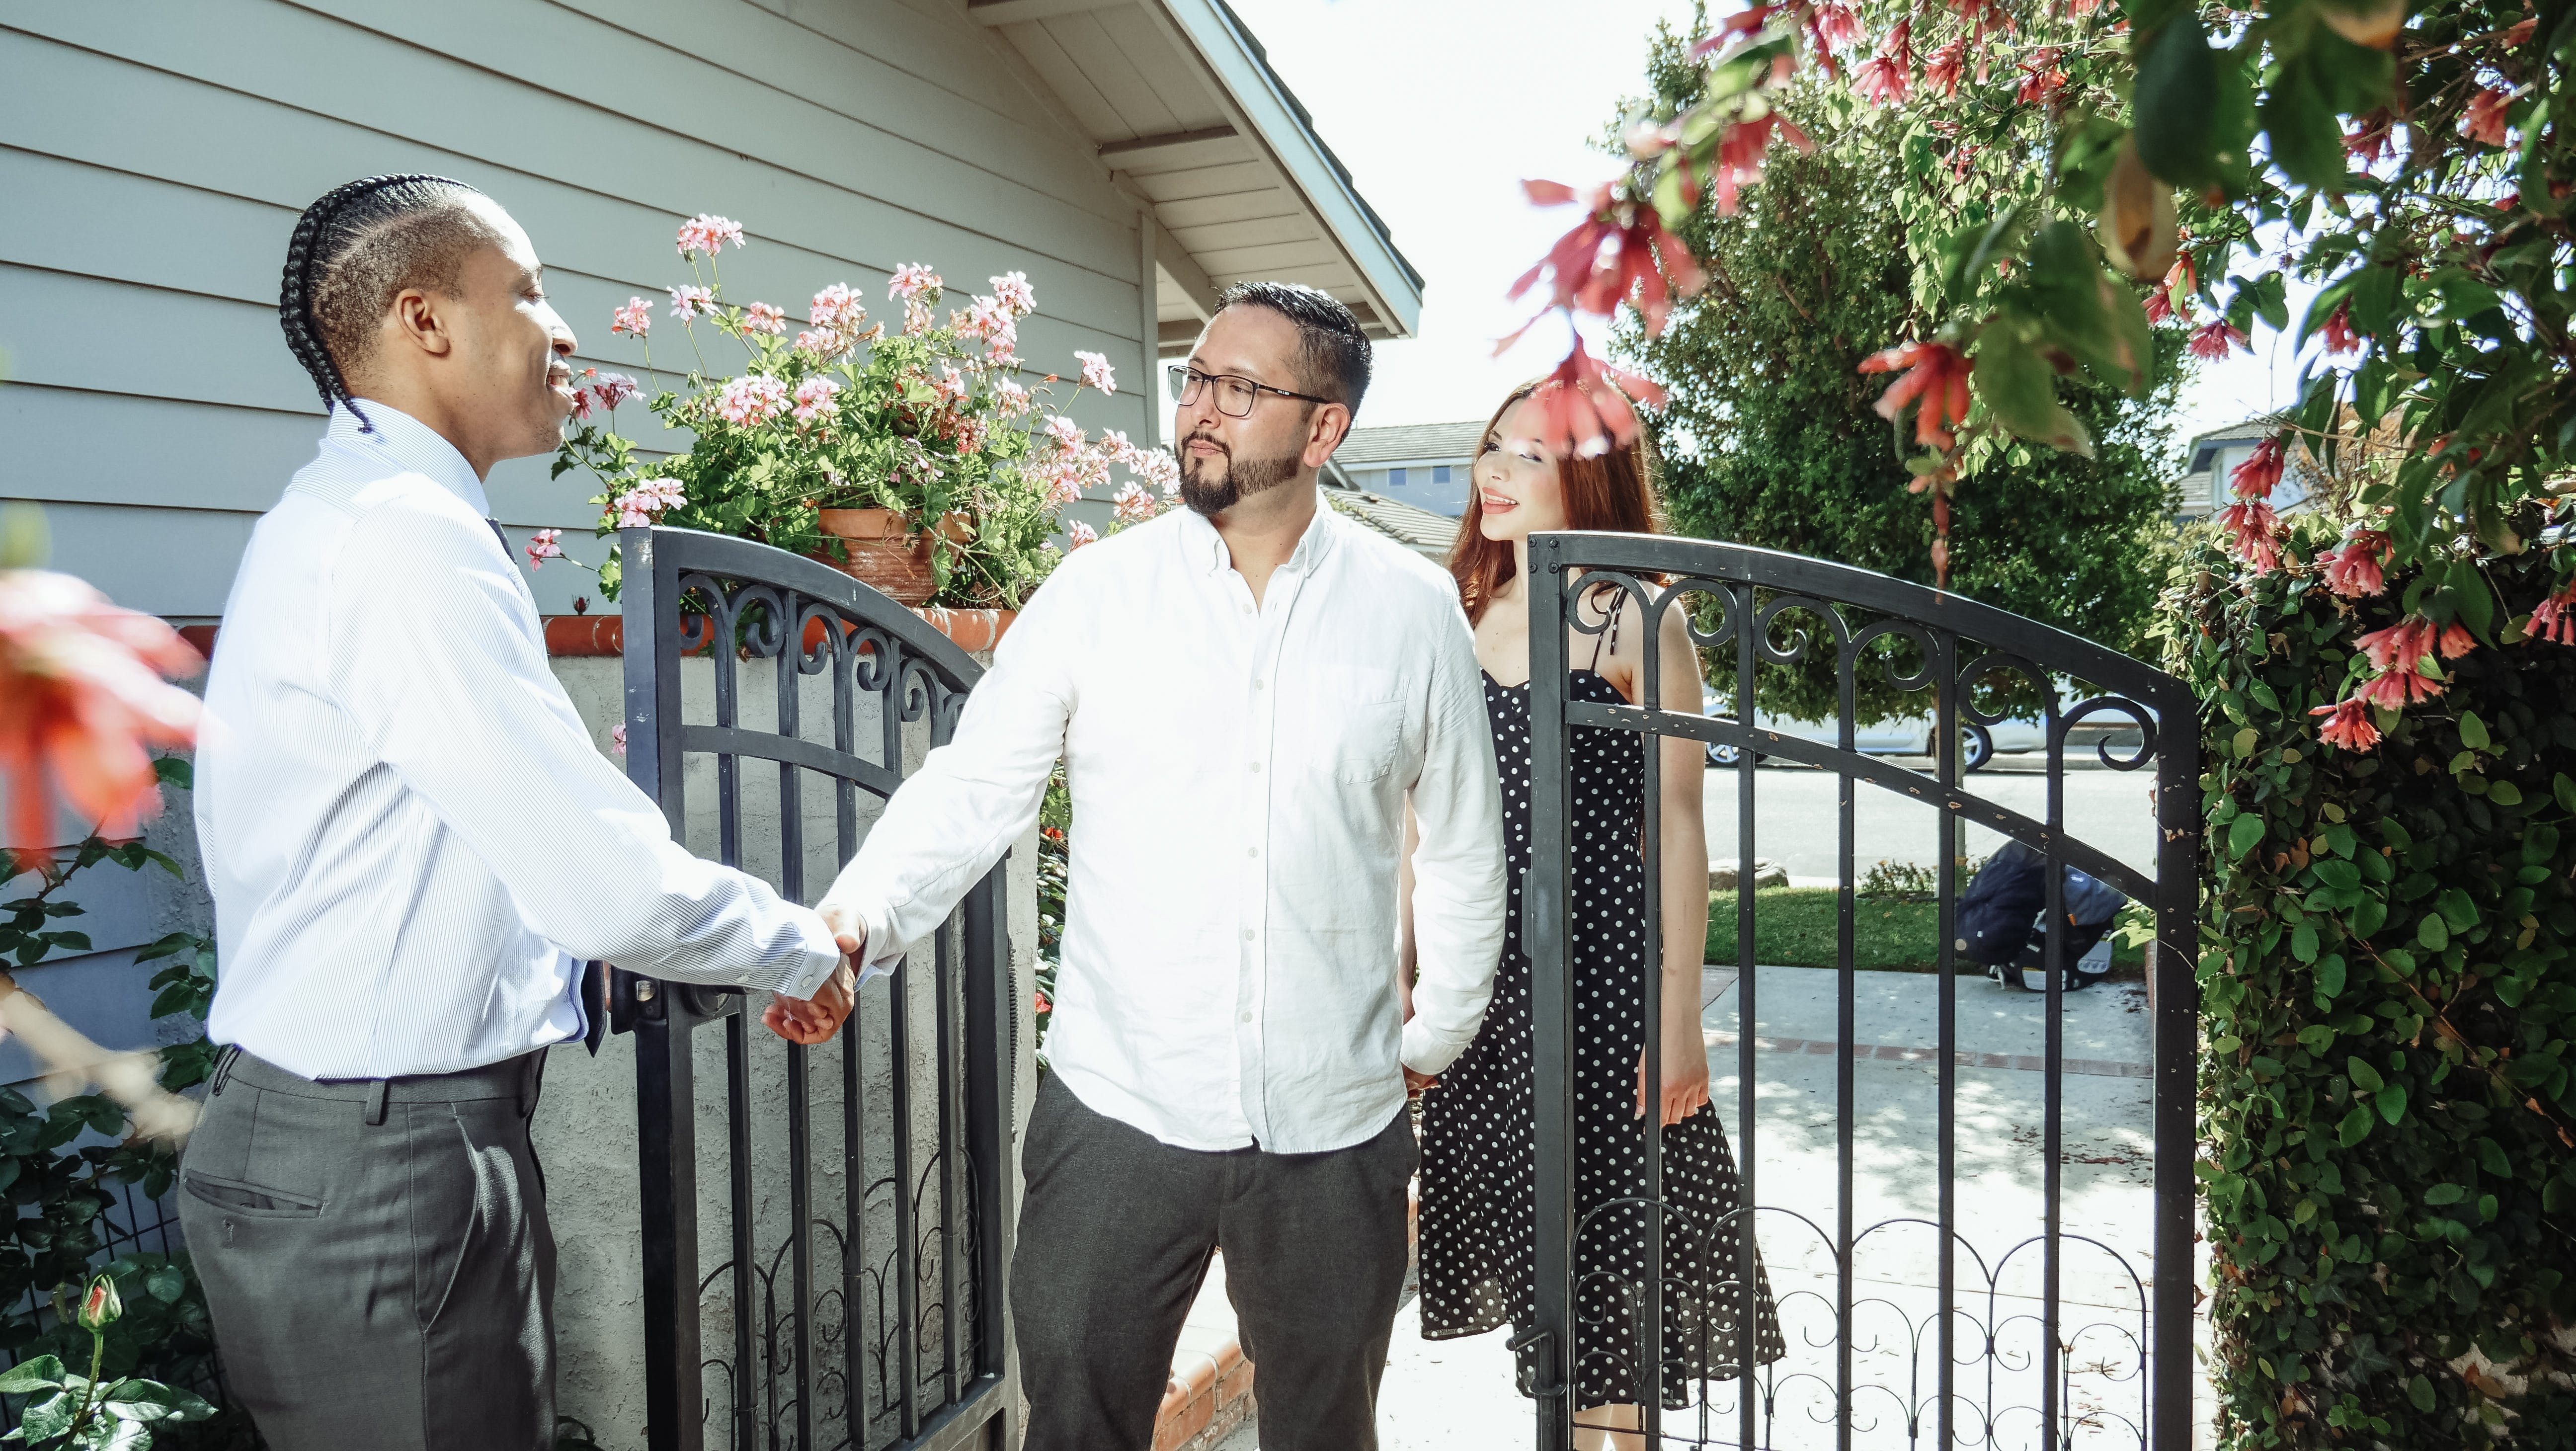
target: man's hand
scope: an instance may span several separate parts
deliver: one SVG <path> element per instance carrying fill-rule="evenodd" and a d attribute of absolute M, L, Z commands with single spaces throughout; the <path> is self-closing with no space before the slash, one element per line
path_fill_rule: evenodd
<path fill-rule="evenodd" d="M 1408 1097 L 1418 1097 L 1426 1091 L 1437 1087 L 1440 1079 L 1435 1075 L 1419 1074 L 1407 1066 L 1402 1069 Z"/>
<path fill-rule="evenodd" d="M 774 993 L 772 1004 L 764 1011 L 763 1022 L 774 1033 L 792 1043 L 811 1047 L 831 1040 L 851 1012 L 855 989 L 855 975 L 851 959 L 846 955 L 812 998 L 802 1000 Z"/>

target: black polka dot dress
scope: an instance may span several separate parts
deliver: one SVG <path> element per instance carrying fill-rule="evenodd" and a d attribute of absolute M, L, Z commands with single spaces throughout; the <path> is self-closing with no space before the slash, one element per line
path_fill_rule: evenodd
<path fill-rule="evenodd" d="M 1632 733 L 1573 726 L 1570 841 L 1575 857 L 1571 952 L 1575 1003 L 1576 1342 L 1573 1359 L 1579 1408 L 1640 1403 L 1646 1242 L 1644 1121 L 1634 1116 L 1638 1066 L 1645 1042 L 1644 995 L 1660 968 L 1646 925 L 1642 831 L 1645 739 Z M 1535 1242 L 1531 970 L 1521 937 L 1521 893 L 1531 862 L 1531 745 L 1527 686 L 1504 687 L 1486 678 L 1486 697 L 1496 741 L 1511 886 L 1507 933 L 1491 1005 L 1477 1038 L 1423 1099 L 1419 1284 L 1423 1335 L 1440 1340 L 1526 1324 L 1531 1316 Z M 1742 1196 L 1729 1144 L 1712 1108 L 1660 1131 L 1665 1227 L 1661 1395 L 1668 1408 L 1691 1404 L 1693 1381 L 1730 1379 L 1742 1373 L 1738 1328 L 1745 1306 L 1738 1257 Z M 1773 1297 L 1757 1264 L 1754 1282 L 1760 1363 L 1784 1355 Z M 1573 699 L 1624 705 L 1616 688 L 1592 670 L 1577 670 L 1568 681 Z"/>

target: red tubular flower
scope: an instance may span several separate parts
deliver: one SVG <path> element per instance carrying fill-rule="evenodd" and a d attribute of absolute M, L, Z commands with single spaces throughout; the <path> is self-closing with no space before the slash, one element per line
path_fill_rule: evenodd
<path fill-rule="evenodd" d="M 1953 39 L 1936 50 L 1924 67 L 1923 82 L 1927 89 L 1938 88 L 1944 98 L 1954 97 L 1961 81 L 1964 65 L 1965 37 Z"/>
<path fill-rule="evenodd" d="M 2508 120 L 2507 113 L 2513 97 L 2509 92 L 2490 88 L 2471 98 L 2460 126 L 2461 133 L 2471 140 L 2498 147 L 2507 145 Z"/>
<path fill-rule="evenodd" d="M 2430 621 L 2419 616 L 2410 616 L 2395 625 L 2362 635 L 2355 642 L 2375 669 L 2384 672 L 2402 670 L 2412 672 L 2426 655 L 2433 653 L 2438 633 L 2437 627 Z"/>
<path fill-rule="evenodd" d="M 1765 156 L 1776 131 L 1805 153 L 1815 150 L 1813 141 L 1775 110 L 1755 119 L 1738 122 L 1728 127 L 1719 148 L 1714 177 L 1717 203 L 1721 214 L 1732 215 L 1736 210 L 1740 188 L 1760 180 Z"/>
<path fill-rule="evenodd" d="M 2390 540 L 2384 532 L 2372 530 L 2356 530 L 2346 538 L 2340 548 L 2319 556 L 2329 588 L 2335 594 L 2349 598 L 2372 597 L 2384 592 L 2383 564 L 2388 554 Z"/>
<path fill-rule="evenodd" d="M 2221 511 L 2216 522 L 2231 533 L 2231 551 L 2252 566 L 2257 575 L 2266 574 L 2279 567 L 2279 524 L 2275 511 L 2259 500 L 2244 500 Z"/>
<path fill-rule="evenodd" d="M 2412 703 L 2433 699 L 2441 695 L 2445 688 L 2442 682 L 2422 675 L 2410 668 L 2380 674 L 2367 681 L 2357 693 L 2356 698 L 2369 704 L 2399 711 Z"/>
<path fill-rule="evenodd" d="M 2329 744 L 2358 753 L 2365 753 L 2373 749 L 2380 740 L 2380 734 L 2370 718 L 2366 701 L 2356 697 L 2333 704 L 2314 708 L 2309 713 L 2313 716 L 2331 716 L 2319 731 L 2320 739 Z"/>
<path fill-rule="evenodd" d="M 2455 659 L 2465 655 L 2476 648 L 2476 638 L 2462 625 L 2455 622 L 2442 630 L 2436 641 L 2437 652 L 2442 659 Z"/>
<path fill-rule="evenodd" d="M 2394 153 L 2393 118 L 2389 110 L 2383 108 L 2357 119 L 2357 128 L 2343 137 L 2343 146 L 2349 156 L 2367 166 L 2384 161 Z"/>
<path fill-rule="evenodd" d="M 1593 458 L 1635 438 L 1639 425 L 1633 405 L 1661 406 L 1665 396 L 1661 387 L 1646 377 L 1610 367 L 1591 357 L 1578 335 L 1572 350 L 1535 395 L 1542 406 L 1544 422 L 1541 444 L 1556 453 Z"/>
<path fill-rule="evenodd" d="M 2057 66 L 2058 52 L 2051 46 L 2036 51 L 2031 58 L 2019 66 L 2025 76 L 2017 94 L 2017 101 L 2027 104 L 2045 104 L 2066 84 L 2067 76 Z"/>
<path fill-rule="evenodd" d="M 2249 353 L 2253 352 L 2247 334 L 2222 319 L 2202 326 L 2193 333 L 2188 346 L 2193 355 L 2204 360 L 2213 361 L 2224 359 L 2232 348 L 2240 348 Z"/>
<path fill-rule="evenodd" d="M 1880 416 L 1895 422 L 1908 404 L 1920 400 L 1916 418 L 1917 442 L 1946 451 L 1956 444 L 1949 427 L 1966 419 L 1970 407 L 1969 378 L 1974 362 L 1946 343 L 1933 342 L 1902 343 L 1865 359 L 1857 369 L 1862 373 L 1902 372 L 1906 375 L 1893 381 L 1873 407 Z"/>
<path fill-rule="evenodd" d="M 2240 498 L 2258 500 L 2268 498 L 2284 473 L 2285 455 L 2281 438 L 2277 435 L 2261 442 L 2244 461 L 2235 466 L 2230 473 L 2231 490 Z"/>
<path fill-rule="evenodd" d="M 2151 326 L 2164 323 L 2174 316 L 2171 287 L 2167 285 L 2159 285 L 2144 303 L 2144 315 Z"/>
<path fill-rule="evenodd" d="M 1763 4 L 1753 6 L 1727 19 L 1713 32 L 1696 43 L 1690 53 L 1690 59 L 1698 60 L 1718 51 L 1739 38 L 1759 33 L 1766 25 L 1772 14 L 1782 7 L 1775 4 Z"/>
<path fill-rule="evenodd" d="M 1913 65 L 1909 19 L 1899 23 L 1879 52 L 1860 67 L 1855 79 L 1857 88 L 1872 103 L 1881 105 L 1904 101 L 1909 95 Z"/>
<path fill-rule="evenodd" d="M 1858 13 L 1853 7 L 1838 0 L 1826 0 L 1810 11 L 1808 22 L 1811 32 L 1824 48 L 1842 49 L 1858 43 L 1864 36 Z"/>
<path fill-rule="evenodd" d="M 2349 303 L 2339 303 L 2334 312 L 2324 321 L 2322 332 L 2328 353 L 2340 355 L 2359 351 L 2362 345 L 2359 337 L 2350 325 Z"/>
<path fill-rule="evenodd" d="M 159 805 L 157 779 L 148 747 L 185 745 L 194 740 L 200 702 L 160 678 L 194 674 L 205 661 L 162 620 L 115 606 L 86 583 L 67 575 L 33 570 L 0 571 L 0 780 L 9 784 L 8 832 L 22 865 L 44 860 L 55 828 L 55 792 L 110 837 L 126 836 Z"/>
<path fill-rule="evenodd" d="M 1650 336 L 1659 334 L 1670 311 L 1674 292 L 1689 296 L 1705 284 L 1705 276 L 1684 244 L 1664 228 L 1654 206 L 1615 204 L 1606 185 L 1590 194 L 1586 219 L 1563 235 L 1547 254 L 1515 283 L 1507 296 L 1517 300 L 1547 274 L 1553 278 L 1551 305 L 1607 317 L 1632 297 Z M 1526 194 L 1537 205 L 1556 205 L 1577 199 L 1572 189 L 1551 181 L 1524 182 Z"/>
<path fill-rule="evenodd" d="M 2527 631 L 2530 638 L 2562 644 L 2576 644 L 2576 582 L 2548 596 L 2533 608 Z"/>

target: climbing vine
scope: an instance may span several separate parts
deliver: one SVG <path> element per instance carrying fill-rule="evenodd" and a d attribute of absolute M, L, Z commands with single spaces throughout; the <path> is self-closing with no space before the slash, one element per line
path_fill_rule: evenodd
<path fill-rule="evenodd" d="M 2198 975 L 2207 1014 L 2199 1163 L 2215 1264 L 2212 1311 L 2224 1445 L 2576 1447 L 2576 1032 L 2576 646 L 2460 650 L 2446 696 L 2398 716 L 2371 754 L 2318 743 L 2309 713 L 2336 700 L 2373 634 L 2402 624 L 2415 578 L 2393 572 L 2385 594 L 2346 599 L 2328 589 L 2317 557 L 2340 543 L 2329 523 L 2290 529 L 2282 569 L 2247 578 L 2214 539 L 2186 554 L 2171 597 L 2167 666 L 2191 681 L 2203 704 L 2207 880 Z M 2508 618 L 2559 587 L 2551 561 L 2537 553 L 2488 563 Z"/>

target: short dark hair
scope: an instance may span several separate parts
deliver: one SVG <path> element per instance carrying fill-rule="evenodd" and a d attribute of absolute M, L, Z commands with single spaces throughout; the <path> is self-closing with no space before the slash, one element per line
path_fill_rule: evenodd
<path fill-rule="evenodd" d="M 1216 300 L 1218 313 L 1235 306 L 1256 306 L 1278 313 L 1296 325 L 1300 338 L 1299 358 L 1305 390 L 1335 399 L 1356 414 L 1371 379 L 1372 346 L 1352 310 L 1324 291 L 1300 284 L 1271 281 L 1246 281 L 1227 287 Z"/>
<path fill-rule="evenodd" d="M 483 194 L 465 183 L 431 174 L 373 176 L 337 186 L 304 210 L 291 237 L 281 286 L 280 319 L 289 347 L 312 378 L 326 406 L 347 405 L 369 432 L 372 426 L 351 400 L 345 374 L 371 354 L 384 312 L 404 288 L 421 286 L 456 295 L 463 262 L 474 250 L 497 239 L 492 227 L 468 203 Z"/>

